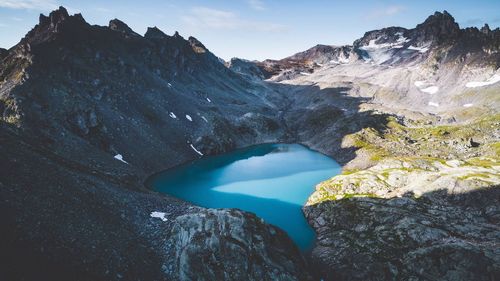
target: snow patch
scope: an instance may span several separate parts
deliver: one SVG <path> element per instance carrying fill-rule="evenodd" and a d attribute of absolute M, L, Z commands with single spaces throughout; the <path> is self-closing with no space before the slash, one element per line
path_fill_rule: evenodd
<path fill-rule="evenodd" d="M 154 211 L 150 213 L 150 217 L 162 219 L 160 220 L 164 221 L 168 221 L 168 219 L 166 217 L 166 213 L 162 212 Z"/>
<path fill-rule="evenodd" d="M 434 102 L 429 102 L 428 105 L 431 106 L 435 107 L 439 107 L 439 104 Z"/>
<path fill-rule="evenodd" d="M 469 82 L 466 84 L 466 87 L 470 88 L 481 87 L 494 84 L 500 81 L 500 75 L 496 74 L 492 76 L 492 77 L 485 81 L 481 82 L 477 81 Z"/>
<path fill-rule="evenodd" d="M 170 112 L 169 115 L 171 118 L 176 119 L 177 118 L 175 114 L 172 112 Z"/>
<path fill-rule="evenodd" d="M 431 86 L 423 89 L 419 89 L 423 92 L 430 94 L 434 94 L 438 92 L 439 91 L 439 87 L 435 86 Z"/>
<path fill-rule="evenodd" d="M 464 104 L 463 107 L 471 107 L 474 105 L 471 103 L 466 103 L 468 104 Z"/>
<path fill-rule="evenodd" d="M 426 93 L 430 94 L 434 94 L 438 92 L 439 91 L 439 87 L 437 86 L 435 86 L 430 83 L 426 81 L 415 81 L 414 84 L 420 91 Z M 423 88 L 424 87 L 426 88 Z"/>
<path fill-rule="evenodd" d="M 211 103 L 211 101 L 207 96 L 206 100 Z"/>
<path fill-rule="evenodd" d="M 406 49 L 411 50 L 419 51 L 420 53 L 424 53 L 428 51 L 429 49 L 429 47 L 422 47 L 410 46 Z"/>
<path fill-rule="evenodd" d="M 349 63 L 349 59 L 347 58 L 342 57 L 338 57 L 338 60 L 331 60 L 330 63 L 339 64 L 347 64 Z"/>
<path fill-rule="evenodd" d="M 171 83 L 167 83 L 168 87 L 171 88 L 172 86 L 172 84 Z"/>
<path fill-rule="evenodd" d="M 192 120 L 191 116 L 186 114 L 185 117 L 186 119 L 192 122 Z"/>
<path fill-rule="evenodd" d="M 370 40 L 368 45 L 360 47 L 360 49 L 368 51 L 369 50 L 377 49 L 392 48 L 403 48 L 402 44 L 403 44 L 410 41 L 408 38 L 404 37 L 402 33 L 397 33 L 398 37 L 399 36 L 395 43 L 385 43 L 379 44 L 375 43 L 379 38 L 374 39 Z"/>
<path fill-rule="evenodd" d="M 121 154 L 117 154 L 113 157 L 116 159 L 124 163 L 129 164 L 129 163 L 124 160 L 123 161 L 123 156 Z"/>
<path fill-rule="evenodd" d="M 405 37 L 404 37 L 402 32 L 399 32 L 394 35 L 399 35 L 396 41 L 392 43 L 384 43 L 380 44 L 374 43 L 380 39 L 380 38 L 373 39 L 369 41 L 368 45 L 362 46 L 358 48 L 365 51 L 368 53 L 368 57 L 363 56 L 363 59 L 367 62 L 373 60 L 376 64 L 381 64 L 391 59 L 392 57 L 391 49 L 400 49 L 404 47 L 404 44 L 411 40 Z"/>
<path fill-rule="evenodd" d="M 415 81 L 414 84 L 416 87 L 420 88 L 427 84 L 427 82 L 425 81 Z"/>
<path fill-rule="evenodd" d="M 304 72 L 300 72 L 301 76 L 302 75 L 310 76 L 312 74 L 310 73 Z"/>
<path fill-rule="evenodd" d="M 203 116 L 201 116 L 202 119 L 207 123 L 208 123 L 208 120 Z"/>
<path fill-rule="evenodd" d="M 203 156 L 203 153 L 196 149 L 193 145 L 194 144 L 190 144 L 190 146 L 195 152 L 201 156 Z"/>

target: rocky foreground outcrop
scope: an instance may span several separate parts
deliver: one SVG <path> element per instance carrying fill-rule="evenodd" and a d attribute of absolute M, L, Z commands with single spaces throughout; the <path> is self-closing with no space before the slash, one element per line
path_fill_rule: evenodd
<path fill-rule="evenodd" d="M 318 235 L 318 242 L 312 254 L 314 263 L 324 280 L 495 280 L 500 276 L 499 221 L 499 206 L 500 188 L 494 186 L 489 189 L 475 190 L 462 194 L 458 193 L 450 194 L 445 190 L 426 193 L 417 199 L 410 193 L 401 197 L 385 198 L 355 196 L 326 202 L 303 209 Z"/>

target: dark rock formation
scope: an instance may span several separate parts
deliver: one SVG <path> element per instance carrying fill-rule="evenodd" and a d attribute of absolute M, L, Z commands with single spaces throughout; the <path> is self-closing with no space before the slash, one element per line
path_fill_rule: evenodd
<path fill-rule="evenodd" d="M 118 19 L 114 19 L 110 21 L 108 26 L 109 28 L 110 29 L 115 31 L 120 32 L 127 36 L 139 36 L 139 34 L 135 33 L 128 25 Z"/>
<path fill-rule="evenodd" d="M 170 236 L 175 249 L 175 258 L 173 265 L 179 273 L 179 280 L 292 280 L 296 279 L 305 280 L 310 279 L 304 271 L 304 262 L 299 258 L 301 253 L 295 252 L 292 256 L 290 251 L 282 251 L 291 245 L 292 243 L 282 230 L 277 228 L 270 228 L 257 217 L 235 210 L 206 210 L 199 213 L 189 214 L 177 217 L 175 224 L 171 231 Z M 297 264 L 303 266 L 298 268 Z M 212 264 L 217 266 L 207 266 Z"/>
<path fill-rule="evenodd" d="M 145 38 L 152 39 L 164 39 L 170 37 L 167 35 L 162 31 L 156 27 L 149 27 L 148 26 L 147 31 L 144 36 Z"/>
<path fill-rule="evenodd" d="M 236 58 L 232 58 L 227 64 L 228 68 L 242 75 L 246 75 L 250 78 L 257 79 L 263 79 L 268 78 L 271 76 L 265 74 L 261 68 L 254 62 L 249 61 L 247 60 Z"/>
<path fill-rule="evenodd" d="M 437 12 L 433 15 L 429 16 L 423 23 L 418 25 L 413 32 L 416 40 L 422 42 L 435 42 L 439 44 L 448 41 L 457 39 L 457 38 L 460 33 L 460 29 L 454 18 L 446 11 L 442 12 Z"/>
<path fill-rule="evenodd" d="M 235 119 L 249 112 L 255 112 L 272 120 L 274 101 L 267 100 L 270 90 L 259 84 L 253 84 L 227 68 L 196 39 L 185 40 L 178 34 L 167 36 L 157 29 L 149 29 L 145 37 L 141 37 L 119 20 L 111 20 L 109 27 L 91 26 L 79 15 L 70 16 L 63 7 L 47 16 L 40 16 L 40 23 L 3 57 L 0 67 L 0 156 L 3 160 L 0 171 L 0 204 L 2 216 L 2 245 L 0 279 L 11 280 L 187 280 L 207 280 L 222 276 L 227 280 L 262 280 L 267 279 L 308 280 L 308 269 L 296 247 L 283 232 L 262 222 L 253 215 L 233 210 L 205 210 L 146 189 L 142 184 L 149 174 L 200 157 L 189 145 L 195 143 L 204 154 L 221 153 L 233 148 L 266 141 L 277 141 L 284 132 L 281 128 L 262 132 L 256 127 L 257 136 L 243 139 L 235 128 Z M 189 248 L 178 248 L 186 242 L 183 230 L 193 231 Z M 149 216 L 154 211 L 165 213 L 162 219 Z M 125 163 L 113 158 L 118 154 L 122 155 Z"/>
<path fill-rule="evenodd" d="M 324 280 L 495 280 L 500 274 L 500 256 L 496 244 L 500 238 L 498 234 L 500 189 L 493 186 L 490 190 L 481 190 L 463 194 L 450 195 L 440 191 L 429 193 L 418 199 L 413 198 L 411 194 L 405 197 L 389 199 L 363 198 L 353 198 L 330 201 L 313 206 L 305 207 L 305 213 L 318 234 L 318 243 L 313 252 L 314 262 Z"/>
<path fill-rule="evenodd" d="M 7 56 L 8 52 L 8 50 L 6 49 L 0 48 L 0 60 Z"/>

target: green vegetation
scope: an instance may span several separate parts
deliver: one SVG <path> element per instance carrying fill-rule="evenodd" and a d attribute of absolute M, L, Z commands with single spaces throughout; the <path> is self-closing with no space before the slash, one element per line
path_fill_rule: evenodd
<path fill-rule="evenodd" d="M 414 173 L 421 173 L 423 177 L 436 178 L 447 177 L 451 180 L 471 180 L 475 182 L 472 186 L 487 186 L 500 181 L 498 175 L 492 167 L 499 166 L 500 144 L 493 134 L 494 129 L 500 127 L 500 114 L 481 118 L 466 124 L 442 125 L 436 126 L 430 125 L 424 120 L 409 120 L 403 124 L 394 117 L 387 117 L 385 125 L 377 128 L 368 127 L 347 136 L 344 140 L 345 144 L 359 149 L 358 156 L 366 157 L 372 167 L 365 170 L 351 169 L 318 185 L 317 190 L 308 203 L 313 204 L 325 201 L 356 197 L 378 197 L 371 191 L 388 191 L 387 196 L 393 196 L 391 192 L 405 187 L 405 178 L 418 179 L 420 175 Z M 385 164 L 379 166 L 380 161 Z"/>

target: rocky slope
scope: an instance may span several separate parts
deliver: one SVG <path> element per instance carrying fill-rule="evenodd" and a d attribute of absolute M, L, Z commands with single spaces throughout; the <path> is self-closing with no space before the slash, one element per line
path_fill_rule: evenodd
<path fill-rule="evenodd" d="M 274 115 L 278 96 L 264 85 L 248 81 L 228 69 L 195 38 L 184 39 L 178 34 L 168 36 L 156 28 L 150 28 L 142 37 L 118 20 L 112 20 L 108 27 L 90 26 L 79 14 L 70 16 L 63 7 L 47 16 L 40 15 L 40 23 L 3 57 L 0 65 L 1 157 L 0 197 L 2 212 L 2 264 L 0 272 L 1 279 L 102 280 L 308 280 L 308 271 L 305 262 L 295 246 L 284 232 L 263 222 L 253 215 L 234 210 L 207 210 L 146 190 L 143 184 L 147 175 L 207 154 L 220 153 L 239 146 L 277 140 L 284 133 Z"/>
<path fill-rule="evenodd" d="M 491 30 L 487 24 L 482 29 L 472 28 L 461 29 L 449 13 L 436 13 L 414 28 L 391 27 L 368 32 L 350 46 L 335 47 L 318 45 L 306 51 L 278 61 L 265 61 L 254 64 L 269 74 L 269 80 L 296 85 L 313 85 L 323 88 L 344 87 L 347 94 L 356 97 L 360 96 L 371 99 L 371 103 L 384 107 L 383 111 L 398 114 L 398 111 L 406 110 L 437 114 L 458 120 L 465 120 L 471 117 L 471 112 L 493 113 L 500 106 L 498 96 L 492 93 L 497 89 L 494 85 L 500 78 L 500 29 Z"/>
<path fill-rule="evenodd" d="M 318 277 L 329 280 L 494 280 L 500 273 L 498 266 L 499 197 L 498 193 L 500 161 L 498 147 L 500 137 L 498 116 L 500 85 L 500 29 L 491 30 L 487 24 L 480 30 L 473 28 L 461 29 L 448 12 L 438 12 L 413 29 L 393 27 L 368 32 L 350 46 L 340 47 L 319 46 L 279 61 L 266 61 L 254 64 L 270 74 L 268 79 L 290 87 L 291 104 L 285 114 L 288 126 L 294 128 L 295 138 L 316 149 L 332 155 L 345 164 L 345 173 L 318 185 L 303 211 L 318 235 L 317 242 L 311 256 Z"/>
<path fill-rule="evenodd" d="M 280 61 L 251 62 L 235 58 L 225 65 L 195 38 L 184 39 L 177 32 L 172 37 L 153 27 L 142 36 L 115 18 L 106 27 L 88 25 L 80 14 L 70 16 L 63 7 L 41 20 L 14 48 L 0 52 L 0 155 L 2 159 L 0 190 L 3 235 L 1 276 L 5 279 L 120 280 L 310 280 L 309 266 L 285 233 L 248 213 L 235 210 L 208 210 L 147 190 L 143 184 L 148 175 L 196 158 L 262 142 L 300 142 L 331 156 L 346 166 L 345 174 L 319 185 L 303 211 L 318 234 L 317 246 L 309 256 L 317 276 L 326 280 L 409 279 L 464 279 L 487 280 L 498 275 L 498 192 L 493 186 L 498 184 L 498 124 L 499 29 L 460 29 L 448 13 L 436 13 L 414 29 L 394 27 L 370 32 L 350 46 L 337 47 L 321 45 Z"/>

